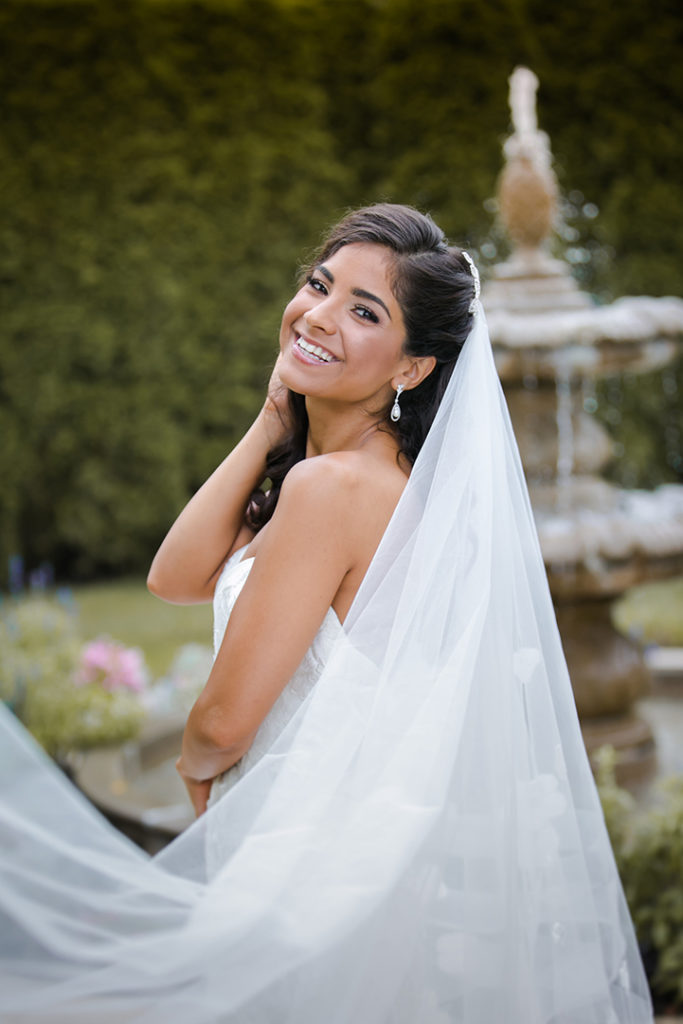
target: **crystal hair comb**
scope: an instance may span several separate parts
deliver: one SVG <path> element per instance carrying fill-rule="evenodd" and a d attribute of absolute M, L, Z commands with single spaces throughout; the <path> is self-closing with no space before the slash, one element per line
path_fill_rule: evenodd
<path fill-rule="evenodd" d="M 469 312 L 474 314 L 480 295 L 481 288 L 479 272 L 472 258 L 467 251 L 461 250 L 462 256 L 467 262 L 470 268 L 474 284 L 474 297 L 469 306 Z"/>

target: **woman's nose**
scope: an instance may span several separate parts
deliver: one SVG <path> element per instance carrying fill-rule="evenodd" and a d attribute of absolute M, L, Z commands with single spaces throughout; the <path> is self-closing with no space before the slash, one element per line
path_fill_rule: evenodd
<path fill-rule="evenodd" d="M 336 324 L 333 311 L 328 298 L 317 303 L 303 314 L 303 319 L 307 327 L 310 329 L 318 328 L 328 334 L 334 333 L 336 329 Z"/>

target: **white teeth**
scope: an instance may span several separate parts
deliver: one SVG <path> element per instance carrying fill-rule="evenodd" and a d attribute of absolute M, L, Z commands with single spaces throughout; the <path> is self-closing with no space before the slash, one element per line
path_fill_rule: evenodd
<path fill-rule="evenodd" d="M 297 337 L 297 343 L 300 348 L 307 353 L 315 356 L 325 362 L 330 362 L 334 361 L 334 357 L 319 346 L 311 344 L 301 337 Z"/>

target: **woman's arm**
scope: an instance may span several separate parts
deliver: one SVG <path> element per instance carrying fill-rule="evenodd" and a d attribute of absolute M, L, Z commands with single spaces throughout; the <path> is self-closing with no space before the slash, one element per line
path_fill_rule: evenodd
<path fill-rule="evenodd" d="M 177 767 L 180 773 L 198 793 L 203 782 L 230 768 L 248 750 L 257 729 L 295 671 L 312 642 L 347 572 L 353 567 L 357 549 L 355 538 L 363 517 L 358 518 L 358 482 L 344 459 L 325 456 L 303 461 L 292 468 L 284 481 L 275 513 L 264 534 L 248 578 L 230 616 L 229 624 L 208 681 L 190 714 L 183 739 L 182 755 Z"/>
<path fill-rule="evenodd" d="M 270 382 L 268 399 L 248 432 L 191 499 L 171 528 L 152 562 L 147 581 L 148 589 L 158 597 L 173 603 L 195 603 L 211 600 L 217 577 L 227 557 L 242 543 L 247 543 L 253 534 L 244 524 L 244 515 L 250 495 L 264 481 L 267 453 L 281 439 L 286 429 L 286 418 L 282 411 L 284 393 L 278 377 L 277 363 Z"/>

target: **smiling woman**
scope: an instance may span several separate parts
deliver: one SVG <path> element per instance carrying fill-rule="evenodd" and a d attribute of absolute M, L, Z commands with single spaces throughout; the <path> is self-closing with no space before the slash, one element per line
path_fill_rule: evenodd
<path fill-rule="evenodd" d="M 648 991 L 581 737 L 522 472 L 495 370 L 474 266 L 427 217 L 407 207 L 381 205 L 354 212 L 336 227 L 283 315 L 278 358 L 263 407 L 249 431 L 180 514 L 154 560 L 150 589 L 172 601 L 214 600 L 216 658 L 209 679 L 188 720 L 178 765 L 199 816 L 191 828 L 153 860 L 118 839 L 39 757 L 20 730 L 0 714 L 2 759 L 0 933 L 3 1021 L 167 1021 L 171 1024 L 350 1024 L 576 1024 L 590 1021 L 647 1024 L 653 1020 Z"/>
<path fill-rule="evenodd" d="M 432 383 L 441 379 L 440 392 L 450 376 L 472 320 L 470 306 L 475 287 L 470 267 L 458 250 L 448 248 L 441 232 L 430 219 L 404 207 L 378 206 L 351 214 L 332 234 L 282 315 L 279 354 L 265 406 L 251 431 L 188 506 L 170 532 L 152 566 L 148 583 L 153 592 L 168 599 L 202 599 L 223 589 L 226 562 L 239 551 L 253 562 L 229 621 L 210 678 L 189 719 L 179 766 L 198 812 L 204 811 L 213 781 L 219 775 L 221 789 L 239 774 L 228 770 L 263 753 L 266 734 L 272 741 L 274 720 L 284 725 L 282 691 L 298 689 L 293 674 L 311 648 L 330 608 L 342 622 L 355 597 L 407 481 L 417 446 L 421 446 L 437 408 Z M 430 304 L 431 319 L 422 318 L 417 339 L 410 337 L 407 324 L 412 308 L 399 302 L 397 282 L 402 279 L 402 296 L 409 295 L 407 277 L 420 277 L 432 298 L 441 286 L 441 303 Z M 448 297 L 451 316 L 442 337 L 434 332 L 435 308 L 442 319 L 444 298 Z M 425 275 L 423 265 L 436 255 L 440 272 Z M 272 484 L 268 495 L 252 487 L 268 476 Z M 254 627 L 271 642 L 254 645 Z M 216 519 L 217 509 L 231 518 Z M 400 416 L 389 414 L 395 402 Z M 317 678 L 304 666 L 308 680 Z M 263 681 L 256 692 L 253 679 Z"/>

